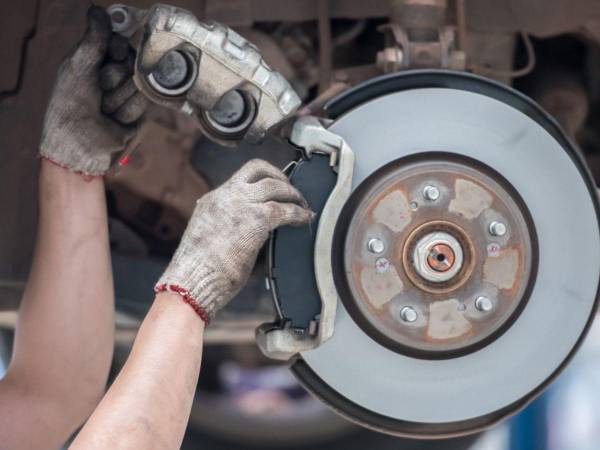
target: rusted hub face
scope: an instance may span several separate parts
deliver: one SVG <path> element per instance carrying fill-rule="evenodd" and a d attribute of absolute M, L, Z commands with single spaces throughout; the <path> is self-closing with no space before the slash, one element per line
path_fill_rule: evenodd
<path fill-rule="evenodd" d="M 423 158 L 392 166 L 372 176 L 355 193 L 355 209 L 347 229 L 344 253 L 345 275 L 350 297 L 346 302 L 352 314 L 367 331 L 391 348 L 438 357 L 472 349 L 501 333 L 517 315 L 526 300 L 533 271 L 533 235 L 525 207 L 505 180 L 485 167 L 451 157 L 447 160 Z M 477 304 L 477 298 L 486 298 L 486 309 Z M 501 228 L 505 233 L 492 233 Z"/>

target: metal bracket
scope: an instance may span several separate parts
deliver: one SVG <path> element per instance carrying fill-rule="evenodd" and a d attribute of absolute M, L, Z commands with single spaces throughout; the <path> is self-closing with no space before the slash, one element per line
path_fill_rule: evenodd
<path fill-rule="evenodd" d="M 318 291 L 321 299 L 321 309 L 314 333 L 298 334 L 289 328 L 278 328 L 266 323 L 257 329 L 256 338 L 258 346 L 266 356 L 276 359 L 287 360 L 297 353 L 318 347 L 333 335 L 338 296 L 333 277 L 331 264 L 332 242 L 338 217 L 351 192 L 354 163 L 354 153 L 342 137 L 328 130 L 316 117 L 306 116 L 300 118 L 294 123 L 289 140 L 304 151 L 308 158 L 314 153 L 331 154 L 330 164 L 338 173 L 337 181 L 323 209 L 317 230 L 314 253 L 314 267 Z"/>

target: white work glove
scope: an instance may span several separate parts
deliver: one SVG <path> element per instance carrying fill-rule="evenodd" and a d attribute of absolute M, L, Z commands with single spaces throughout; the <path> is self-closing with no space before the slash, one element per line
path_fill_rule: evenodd
<path fill-rule="evenodd" d="M 168 267 L 154 288 L 156 292 L 169 291 L 178 293 L 191 305 L 207 324 L 217 311 L 230 301 L 245 284 L 253 268 L 259 251 L 273 229 L 283 225 L 301 225 L 309 222 L 314 216 L 300 192 L 290 185 L 287 178 L 281 171 L 262 160 L 251 160 L 221 186 L 205 195 L 199 200 L 178 248 Z"/>
<path fill-rule="evenodd" d="M 134 57 L 130 54 L 132 50 L 125 39 L 112 33 L 109 15 L 100 7 L 92 5 L 88 11 L 88 29 L 73 54 L 64 61 L 60 68 L 50 102 L 46 113 L 39 152 L 40 156 L 75 172 L 87 175 L 103 175 L 110 167 L 115 155 L 123 151 L 136 132 L 136 125 L 147 108 L 148 100 L 136 89 L 132 79 Z"/>

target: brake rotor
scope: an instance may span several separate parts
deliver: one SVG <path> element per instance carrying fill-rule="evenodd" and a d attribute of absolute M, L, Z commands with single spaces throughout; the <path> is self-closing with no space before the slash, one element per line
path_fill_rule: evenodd
<path fill-rule="evenodd" d="M 600 271 L 600 239 L 596 190 L 583 161 L 554 121 L 529 99 L 505 86 L 472 75 L 440 71 L 420 71 L 387 76 L 365 83 L 338 98 L 327 108 L 334 121 L 329 129 L 343 137 L 356 155 L 352 191 L 338 219 L 332 245 L 331 269 L 339 297 L 333 336 L 320 347 L 302 352 L 292 365 L 293 372 L 306 387 L 341 414 L 363 425 L 392 434 L 416 437 L 445 437 L 475 432 L 493 424 L 527 404 L 562 370 L 581 342 L 595 313 Z M 304 283 L 308 305 L 314 288 L 308 277 Z M 278 301 L 280 314 L 285 315 L 285 301 Z"/>

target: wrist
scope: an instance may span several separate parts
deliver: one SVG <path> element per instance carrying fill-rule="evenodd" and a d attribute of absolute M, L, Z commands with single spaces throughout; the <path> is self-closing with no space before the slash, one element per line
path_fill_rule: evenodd
<path fill-rule="evenodd" d="M 181 286 L 176 284 L 158 283 L 154 288 L 157 298 L 171 299 L 171 301 L 176 301 L 182 305 L 184 303 L 193 310 L 203 323 L 203 326 L 208 326 L 210 322 L 211 318 L 207 312 L 191 294 L 188 290 Z"/>
<path fill-rule="evenodd" d="M 61 173 L 65 173 L 74 176 L 80 180 L 90 181 L 96 179 L 103 179 L 103 174 L 98 174 L 94 175 L 75 169 L 63 164 L 40 152 L 39 157 L 41 161 L 42 166 L 47 166 L 53 168 L 50 170 L 55 170 Z"/>
<path fill-rule="evenodd" d="M 202 332 L 206 326 L 205 321 L 200 318 L 190 307 L 186 302 L 182 301 L 182 297 L 176 293 L 165 291 L 156 294 L 155 300 L 152 309 L 157 310 L 159 314 L 156 316 L 159 317 L 170 316 L 176 322 L 178 326 L 184 329 L 190 329 L 191 326 L 195 329 L 200 328 Z"/>
<path fill-rule="evenodd" d="M 103 203 L 105 197 L 104 184 L 104 179 L 101 177 L 89 177 L 74 173 L 73 171 L 63 168 L 46 159 L 41 159 L 39 176 L 40 182 L 40 199 L 59 208 L 65 213 L 70 210 L 76 208 L 80 210 L 79 215 L 85 215 L 86 211 L 96 211 L 96 200 L 101 199 Z"/>
<path fill-rule="evenodd" d="M 209 321 L 213 318 L 219 308 L 231 299 L 231 284 L 222 273 L 201 263 L 202 258 L 197 258 L 192 261 L 186 258 L 181 258 L 181 252 L 178 250 L 171 263 L 156 285 L 155 290 L 169 291 L 180 294 L 184 299 L 204 311 Z"/>
<path fill-rule="evenodd" d="M 107 152 L 93 151 L 93 145 L 87 148 L 84 144 L 75 142 L 67 136 L 61 136 L 65 139 L 43 139 L 39 149 L 39 157 L 52 163 L 62 168 L 84 176 L 97 177 L 102 176 L 109 170 L 111 163 L 111 154 Z"/>

